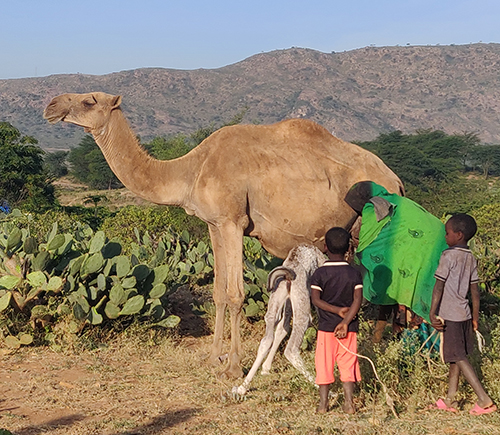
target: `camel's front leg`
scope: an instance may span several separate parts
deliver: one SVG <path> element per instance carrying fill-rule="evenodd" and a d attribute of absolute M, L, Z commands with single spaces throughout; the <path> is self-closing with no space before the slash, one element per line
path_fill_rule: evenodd
<path fill-rule="evenodd" d="M 213 296 L 216 309 L 216 317 L 213 342 L 209 359 L 209 362 L 216 366 L 220 362 L 220 358 L 222 351 L 224 325 L 226 306 L 226 295 L 225 290 L 227 286 L 226 281 L 226 267 L 223 253 L 222 241 L 220 235 L 215 227 L 209 225 L 209 229 L 214 255 L 214 279 Z"/>
<path fill-rule="evenodd" d="M 210 233 L 213 245 L 215 264 L 214 299 L 216 306 L 216 321 L 214 341 L 211 354 L 212 361 L 219 357 L 222 346 L 222 341 L 225 309 L 229 307 L 231 320 L 231 345 L 228 358 L 228 365 L 222 374 L 231 378 L 241 377 L 243 373 L 241 367 L 241 344 L 240 333 L 241 313 L 244 297 L 242 262 L 243 225 L 237 225 L 232 222 L 228 222 L 218 227 L 210 226 Z"/>

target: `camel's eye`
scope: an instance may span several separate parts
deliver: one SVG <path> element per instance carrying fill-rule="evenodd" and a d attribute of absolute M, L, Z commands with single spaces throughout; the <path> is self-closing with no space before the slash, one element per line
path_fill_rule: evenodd
<path fill-rule="evenodd" d="M 97 102 L 94 97 L 90 98 L 89 98 L 83 101 L 83 105 L 87 108 L 90 108 L 94 106 Z"/>

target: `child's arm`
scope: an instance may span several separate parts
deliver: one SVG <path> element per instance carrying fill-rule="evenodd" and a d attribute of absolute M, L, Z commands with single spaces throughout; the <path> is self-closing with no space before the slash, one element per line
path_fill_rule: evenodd
<path fill-rule="evenodd" d="M 321 293 L 318 289 L 311 288 L 311 298 L 313 305 L 322 310 L 336 314 L 343 318 L 345 318 L 346 313 L 349 311 L 349 307 L 340 307 L 332 305 L 321 299 Z"/>
<path fill-rule="evenodd" d="M 440 331 L 443 330 L 444 325 L 443 325 L 442 321 L 437 318 L 437 312 L 439 304 L 442 298 L 444 287 L 445 282 L 437 279 L 435 285 L 433 289 L 431 305 L 430 312 L 430 317 L 431 325 L 436 329 Z"/>
<path fill-rule="evenodd" d="M 478 329 L 479 312 L 480 300 L 480 295 L 478 285 L 479 284 L 475 283 L 470 285 L 471 298 L 472 304 L 472 319 L 473 329 L 476 330 Z"/>
<path fill-rule="evenodd" d="M 334 330 L 336 337 L 340 338 L 344 338 L 347 336 L 348 328 L 349 323 L 354 319 L 360 308 L 362 300 L 362 291 L 363 291 L 361 286 L 354 288 L 353 297 L 353 302 L 342 321 Z"/>

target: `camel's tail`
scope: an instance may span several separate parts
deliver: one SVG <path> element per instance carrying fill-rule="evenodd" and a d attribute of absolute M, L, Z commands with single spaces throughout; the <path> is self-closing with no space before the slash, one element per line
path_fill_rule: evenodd
<path fill-rule="evenodd" d="M 283 280 L 292 281 L 296 278 L 296 273 L 291 269 L 284 266 L 279 266 L 274 269 L 270 272 L 268 276 L 267 285 L 269 292 L 274 291 Z"/>

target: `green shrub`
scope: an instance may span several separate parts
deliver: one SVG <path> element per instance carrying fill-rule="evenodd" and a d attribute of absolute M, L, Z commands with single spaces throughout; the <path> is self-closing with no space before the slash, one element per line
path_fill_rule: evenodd
<path fill-rule="evenodd" d="M 474 210 L 478 209 L 485 205 L 500 202 L 500 185 L 498 180 L 487 180 L 476 178 L 467 178 L 461 175 L 456 174 L 448 176 L 446 180 L 442 181 L 426 180 L 421 186 L 405 185 L 407 196 L 418 203 L 431 213 L 440 218 L 450 214 L 461 213 L 470 213 Z"/>
<path fill-rule="evenodd" d="M 481 289 L 500 297 L 500 203 L 484 205 L 480 208 L 472 211 L 471 214 L 476 220 L 478 227 L 478 231 L 476 235 L 470 243 L 471 248 L 478 261 L 478 271 L 481 282 Z M 499 308 L 497 307 L 497 313 Z"/>
<path fill-rule="evenodd" d="M 142 234 L 147 231 L 153 241 L 159 240 L 164 232 L 168 231 L 172 228 L 175 232 L 180 233 L 186 229 L 194 238 L 208 242 L 208 232 L 206 224 L 194 216 L 187 215 L 183 209 L 177 207 L 155 206 L 144 207 L 134 206 L 128 206 L 119 210 L 116 214 L 105 219 L 101 228 L 111 238 L 118 238 L 123 242 L 126 251 L 128 245 L 137 240 L 134 230 L 135 227 Z"/>

